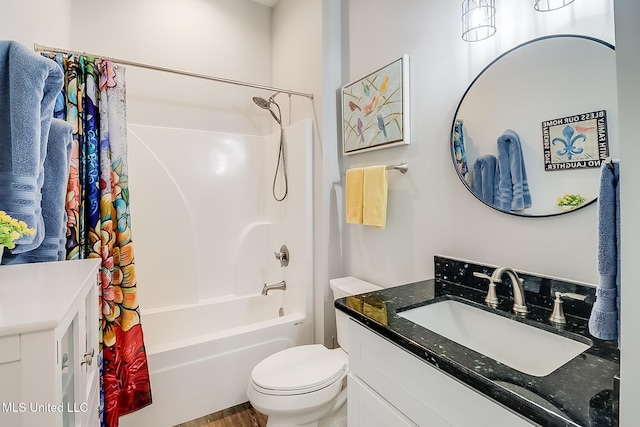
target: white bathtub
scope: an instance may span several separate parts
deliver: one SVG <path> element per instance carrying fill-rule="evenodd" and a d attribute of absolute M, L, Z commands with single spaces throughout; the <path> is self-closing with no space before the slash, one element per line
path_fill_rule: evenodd
<path fill-rule="evenodd" d="M 273 291 L 268 296 L 256 295 L 220 298 L 188 306 L 143 312 L 142 320 L 149 365 L 153 404 L 146 408 L 122 417 L 120 425 L 124 427 L 152 426 L 156 427 L 173 426 L 247 401 L 246 390 L 251 371 L 256 364 L 269 355 L 289 347 L 302 344 L 304 315 L 298 312 L 279 314 L 283 304 L 283 291 Z"/>

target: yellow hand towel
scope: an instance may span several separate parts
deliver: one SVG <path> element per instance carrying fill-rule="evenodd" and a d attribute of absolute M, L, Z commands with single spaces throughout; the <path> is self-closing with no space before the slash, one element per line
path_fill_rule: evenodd
<path fill-rule="evenodd" d="M 364 173 L 363 198 L 363 224 L 372 226 L 377 228 L 384 229 L 386 224 L 387 200 L 387 194 L 388 186 L 386 166 L 382 165 L 365 168 Z"/>
<path fill-rule="evenodd" d="M 346 208 L 346 222 L 353 224 L 362 224 L 363 220 L 363 184 L 364 168 L 354 168 L 346 170 L 346 200 L 345 204 Z"/>

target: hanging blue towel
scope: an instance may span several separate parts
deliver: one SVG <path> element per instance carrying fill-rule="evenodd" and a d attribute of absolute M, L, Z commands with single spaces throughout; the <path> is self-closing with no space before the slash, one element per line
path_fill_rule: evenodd
<path fill-rule="evenodd" d="M 41 191 L 44 180 L 43 171 L 49 130 L 56 98 L 63 86 L 63 72 L 55 62 L 41 56 L 14 41 L 0 41 L 0 209 L 13 217 L 26 222 L 28 226 L 36 229 L 36 234 L 22 237 L 15 242 L 17 246 L 12 251 L 15 255 L 38 247 L 44 238 L 44 222 L 41 209 Z"/>
<path fill-rule="evenodd" d="M 507 211 L 519 211 L 532 206 L 531 197 L 527 179 L 525 165 L 522 152 L 521 143 L 519 137 L 515 131 L 508 129 L 499 137 L 497 142 L 498 150 L 498 194 L 496 198 L 496 204 L 499 209 Z"/>
<path fill-rule="evenodd" d="M 454 143 L 454 154 L 457 168 L 458 172 L 465 182 L 469 183 L 470 181 L 469 171 L 466 156 L 464 141 L 463 124 L 462 120 L 458 119 L 456 122 L 453 135 Z"/>
<path fill-rule="evenodd" d="M 594 337 L 606 340 L 619 339 L 620 315 L 620 224 L 619 161 L 614 161 L 609 164 L 603 164 L 601 170 L 600 189 L 598 199 L 598 268 L 600 279 L 596 293 L 596 301 L 593 306 L 589 322 L 589 331 Z"/>
<path fill-rule="evenodd" d="M 481 156 L 474 162 L 473 171 L 473 182 L 472 189 L 475 195 L 486 203 L 492 205 L 495 203 L 494 196 L 497 189 L 497 158 L 493 155 L 489 154 Z"/>
<path fill-rule="evenodd" d="M 3 263 L 8 265 L 38 262 L 63 261 L 66 257 L 65 245 L 66 241 L 66 224 L 67 218 L 65 206 L 72 142 L 72 125 L 60 119 L 52 119 L 47 146 L 47 153 L 44 164 L 44 181 L 42 189 L 42 212 L 45 230 L 43 242 L 38 247 L 32 250 L 18 254 L 8 254 L 2 259 Z"/>

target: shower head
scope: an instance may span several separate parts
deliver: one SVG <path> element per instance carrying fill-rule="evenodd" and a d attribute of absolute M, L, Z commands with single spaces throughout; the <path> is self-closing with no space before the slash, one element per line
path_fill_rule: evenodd
<path fill-rule="evenodd" d="M 279 93 L 276 93 L 267 100 L 261 97 L 253 97 L 253 102 L 261 108 L 268 110 L 279 125 L 282 125 L 281 120 L 281 111 L 279 105 L 275 102 L 274 97 Z M 271 107 L 271 105 L 275 105 L 279 111 L 277 116 Z"/>
<path fill-rule="evenodd" d="M 261 108 L 269 110 L 270 108 L 270 102 L 267 100 L 261 97 L 253 97 L 253 102 Z"/>

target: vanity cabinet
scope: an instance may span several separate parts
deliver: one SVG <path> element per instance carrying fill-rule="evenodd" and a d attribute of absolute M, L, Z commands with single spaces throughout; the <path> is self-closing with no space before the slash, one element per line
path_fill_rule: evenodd
<path fill-rule="evenodd" d="M 461 426 L 490 426 L 531 427 L 532 423 L 477 392 L 365 327 L 351 318 L 349 326 L 349 361 L 350 373 L 348 379 L 348 422 L 349 427 L 394 426 L 421 426 L 438 427 Z"/>
<path fill-rule="evenodd" d="M 32 427 L 95 427 L 99 426 L 98 315 L 98 273 L 100 259 L 27 264 L 0 267 L 0 426 Z"/>

